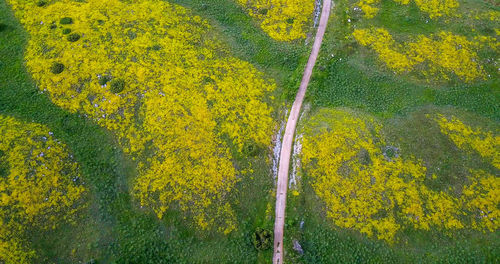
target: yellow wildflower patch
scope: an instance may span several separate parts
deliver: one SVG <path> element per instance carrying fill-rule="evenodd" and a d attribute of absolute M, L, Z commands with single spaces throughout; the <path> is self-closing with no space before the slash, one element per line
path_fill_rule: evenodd
<path fill-rule="evenodd" d="M 52 137 L 48 129 L 42 125 L 21 122 L 9 117 L 0 116 L 0 253 L 0 259 L 12 263 L 26 263 L 36 253 L 28 247 L 24 237 L 28 227 L 32 228 L 47 229 L 54 228 L 62 221 L 70 221 L 74 215 L 81 206 L 77 206 L 85 190 L 82 184 L 77 164 L 66 150 L 66 146 Z"/>
<path fill-rule="evenodd" d="M 449 119 L 442 115 L 438 115 L 435 119 L 439 125 L 442 133 L 448 136 L 455 144 L 459 148 L 467 151 L 474 150 L 481 156 L 487 160 L 490 161 L 493 166 L 500 169 L 500 137 L 491 131 L 484 131 L 480 128 L 474 128 L 465 124 L 457 118 L 453 116 Z"/>
<path fill-rule="evenodd" d="M 427 13 L 431 19 L 436 18 L 443 16 L 447 16 L 451 15 L 454 10 L 459 6 L 459 2 L 456 0 L 413 0 L 419 9 L 423 12 Z M 355 5 L 359 6 L 364 13 L 366 18 L 370 19 L 374 17 L 378 12 L 379 8 L 373 6 L 380 3 L 380 0 L 361 0 Z M 393 0 L 399 4 L 408 5 L 411 1 L 409 0 Z"/>
<path fill-rule="evenodd" d="M 380 28 L 373 28 L 371 29 L 358 29 L 354 30 L 353 35 L 354 37 L 361 45 L 366 46 L 373 48 L 383 62 L 386 63 L 389 68 L 399 73 L 411 71 L 416 63 L 416 62 L 411 60 L 405 53 L 399 52 L 397 50 L 397 46 L 392 36 L 386 29 Z"/>
<path fill-rule="evenodd" d="M 312 16 L 314 9 L 315 0 L 238 0 L 238 3 L 247 8 L 249 14 L 254 17 L 260 20 L 262 29 L 272 38 L 279 41 L 290 41 L 307 37 L 306 36 L 305 27 Z"/>
<path fill-rule="evenodd" d="M 227 233 L 235 228 L 233 211 L 224 199 L 234 186 L 237 172 L 233 166 L 228 143 L 240 151 L 248 144 L 269 145 L 272 128 L 271 109 L 264 101 L 270 91 L 275 90 L 275 83 L 264 80 L 262 74 L 247 62 L 231 57 L 225 47 L 216 39 L 207 22 L 180 6 L 157 0 L 121 1 L 117 0 L 101 1 L 95 0 L 81 1 L 59 0 L 38 8 L 32 1 L 8 0 L 31 36 L 25 56 L 28 68 L 42 90 L 48 92 L 53 102 L 65 109 L 81 112 L 117 135 L 124 150 L 139 161 L 138 174 L 133 190 L 141 205 L 152 208 L 160 219 L 173 203 L 190 214 L 194 222 L 204 229 L 216 227 Z"/>
<path fill-rule="evenodd" d="M 399 73 L 405 72 L 416 71 L 422 73 L 429 80 L 433 78 L 441 78 L 449 81 L 451 74 L 455 75 L 467 83 L 480 78 L 484 78 L 485 74 L 482 66 L 478 63 L 478 59 L 476 51 L 481 44 L 477 42 L 469 41 L 466 37 L 452 34 L 453 33 L 443 31 L 435 35 L 428 37 L 421 35 L 417 36 L 417 41 L 405 43 L 399 47 L 388 31 L 382 28 L 371 28 L 369 29 L 356 29 L 353 33 L 354 37 L 361 45 L 371 47 L 378 55 L 381 60 L 392 70 Z"/>
<path fill-rule="evenodd" d="M 463 188 L 464 195 L 459 198 L 442 191 L 438 192 L 430 189 L 424 184 L 424 180 L 430 180 L 436 178 L 428 175 L 421 161 L 411 158 L 404 159 L 394 153 L 390 154 L 379 125 L 375 120 L 345 111 L 322 109 L 305 124 L 302 154 L 303 164 L 308 176 L 312 178 L 312 186 L 318 197 L 325 202 L 328 216 L 337 226 L 356 229 L 367 235 L 392 242 L 400 229 L 410 226 L 417 229 L 429 230 L 435 228 L 446 230 L 460 229 L 469 227 L 480 230 L 496 230 L 500 226 L 498 222 L 498 198 L 494 196 L 499 192 L 498 179 L 484 174 L 474 174 L 472 184 Z M 478 221 L 477 217 L 469 221 L 462 221 L 466 216 L 465 211 L 487 212 L 487 216 Z"/>
<path fill-rule="evenodd" d="M 472 228 L 480 230 L 488 230 L 492 232 L 496 231 L 500 226 L 500 211 L 498 207 L 500 203 L 500 178 L 484 171 L 480 170 L 471 170 L 472 176 L 468 178 L 471 184 L 463 188 L 463 199 L 464 209 L 472 213 Z"/>
<path fill-rule="evenodd" d="M 428 14 L 430 18 L 435 18 L 443 16 L 447 16 L 451 15 L 454 10 L 459 6 L 459 2 L 456 0 L 414 0 L 419 9 L 424 12 Z M 410 0 L 394 0 L 397 2 L 403 4 L 409 4 Z"/>

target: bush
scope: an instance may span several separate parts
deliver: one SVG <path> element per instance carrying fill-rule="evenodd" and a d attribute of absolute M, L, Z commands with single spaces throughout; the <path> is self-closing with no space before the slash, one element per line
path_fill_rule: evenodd
<path fill-rule="evenodd" d="M 69 28 L 64 28 L 62 31 L 63 34 L 67 34 L 71 33 L 72 30 Z"/>
<path fill-rule="evenodd" d="M 110 77 L 106 75 L 103 75 L 99 78 L 98 83 L 102 86 L 109 82 L 111 79 Z"/>
<path fill-rule="evenodd" d="M 123 91 L 125 87 L 125 81 L 122 79 L 115 79 L 111 81 L 110 86 L 110 91 L 114 93 L 119 93 Z"/>
<path fill-rule="evenodd" d="M 2 23 L 0 23 L 0 32 L 5 31 L 7 29 L 7 25 L 6 25 Z"/>
<path fill-rule="evenodd" d="M 259 151 L 259 147 L 256 144 L 252 143 L 248 143 L 244 145 L 243 150 L 242 152 L 247 156 L 253 157 L 257 155 Z"/>
<path fill-rule="evenodd" d="M 80 35 L 76 33 L 74 33 L 69 35 L 68 34 L 67 40 L 71 42 L 75 42 L 79 40 L 80 39 Z"/>
<path fill-rule="evenodd" d="M 63 72 L 65 68 L 65 66 L 61 63 L 56 62 L 54 63 L 53 64 L 50 69 L 53 74 L 59 74 Z"/>
<path fill-rule="evenodd" d="M 265 229 L 258 227 L 255 232 L 254 232 L 252 237 L 252 241 L 256 249 L 260 251 L 268 249 L 272 246 L 272 232 L 266 229 Z"/>
<path fill-rule="evenodd" d="M 60 24 L 66 25 L 67 24 L 71 24 L 73 23 L 73 19 L 70 17 L 65 17 L 60 19 Z"/>
<path fill-rule="evenodd" d="M 38 0 L 36 4 L 38 7 L 42 7 L 46 5 L 47 3 L 47 2 L 43 0 L 39 0 L 39 2 Z"/>

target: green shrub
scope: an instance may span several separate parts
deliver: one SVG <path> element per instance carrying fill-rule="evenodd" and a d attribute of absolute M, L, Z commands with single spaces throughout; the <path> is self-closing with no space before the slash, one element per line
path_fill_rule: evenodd
<path fill-rule="evenodd" d="M 266 229 L 265 229 L 258 227 L 252 236 L 252 241 L 256 249 L 260 251 L 263 250 L 269 249 L 272 245 L 272 232 Z"/>
<path fill-rule="evenodd" d="M 98 83 L 102 86 L 109 82 L 111 79 L 110 77 L 106 75 L 103 75 L 99 78 Z"/>
<path fill-rule="evenodd" d="M 0 32 L 5 31 L 7 29 L 7 25 L 6 25 L 2 23 L 0 23 Z"/>
<path fill-rule="evenodd" d="M 259 14 L 263 15 L 267 15 L 268 11 L 268 9 L 261 9 L 257 12 L 259 12 Z"/>
<path fill-rule="evenodd" d="M 162 48 L 160 45 L 156 44 L 152 46 L 152 50 L 157 51 L 161 50 Z"/>
<path fill-rule="evenodd" d="M 67 24 L 71 24 L 73 23 L 73 19 L 70 17 L 65 17 L 60 19 L 60 24 L 67 25 Z"/>
<path fill-rule="evenodd" d="M 68 35 L 67 40 L 71 42 L 75 42 L 79 40 L 80 39 L 80 35 L 76 33 L 71 33 L 73 34 Z"/>
<path fill-rule="evenodd" d="M 259 148 L 256 144 L 252 143 L 248 143 L 243 146 L 243 154 L 247 155 L 245 156 L 249 156 L 253 157 L 256 156 L 259 152 Z"/>
<path fill-rule="evenodd" d="M 38 7 L 42 7 L 46 5 L 47 3 L 47 2 L 43 0 L 39 0 L 39 2 L 38 0 L 36 4 Z"/>
<path fill-rule="evenodd" d="M 50 69 L 50 71 L 54 74 L 59 74 L 63 72 L 65 68 L 65 66 L 61 63 L 56 62 L 54 63 L 53 63 Z"/>
<path fill-rule="evenodd" d="M 69 28 L 64 28 L 62 31 L 62 33 L 66 35 L 67 34 L 71 33 L 72 30 Z"/>
<path fill-rule="evenodd" d="M 114 93 L 119 93 L 123 91 L 125 87 L 125 81 L 122 79 L 115 79 L 110 82 L 110 91 Z"/>

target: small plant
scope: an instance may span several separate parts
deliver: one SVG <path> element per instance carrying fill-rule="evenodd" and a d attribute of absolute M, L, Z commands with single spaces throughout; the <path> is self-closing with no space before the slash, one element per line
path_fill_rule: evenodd
<path fill-rule="evenodd" d="M 389 161 L 393 161 L 392 160 L 399 157 L 399 149 L 397 147 L 391 146 L 386 146 L 383 152 L 383 156 Z"/>
<path fill-rule="evenodd" d="M 44 0 L 41 0 L 37 1 L 36 5 L 39 7 L 42 7 L 46 5 L 48 3 Z"/>
<path fill-rule="evenodd" d="M 252 157 L 257 155 L 259 150 L 258 146 L 254 144 L 250 143 L 251 144 L 245 144 L 243 148 L 243 153 L 248 156 L 252 156 Z"/>
<path fill-rule="evenodd" d="M 265 9 L 261 9 L 257 12 L 261 15 L 267 15 L 268 11 L 268 9 L 267 9 L 263 8 Z"/>
<path fill-rule="evenodd" d="M 50 69 L 50 71 L 54 74 L 59 74 L 63 72 L 65 68 L 64 64 L 56 62 L 54 63 L 53 63 Z"/>
<path fill-rule="evenodd" d="M 70 17 L 65 17 L 60 19 L 60 24 L 67 25 L 67 24 L 71 24 L 73 23 L 73 19 Z"/>
<path fill-rule="evenodd" d="M 57 26 L 55 22 L 54 22 L 50 24 L 49 28 L 52 29 L 52 30 L 57 28 Z"/>
<path fill-rule="evenodd" d="M 122 79 L 115 79 L 110 82 L 110 91 L 114 93 L 119 93 L 123 91 L 125 87 L 125 81 Z"/>
<path fill-rule="evenodd" d="M 101 85 L 102 86 L 107 84 L 111 79 L 108 75 L 103 75 L 99 78 L 98 82 L 100 86 Z"/>
<path fill-rule="evenodd" d="M 71 33 L 73 34 L 68 35 L 67 40 L 71 42 L 75 42 L 79 40 L 80 39 L 80 35 L 76 33 Z"/>
<path fill-rule="evenodd" d="M 66 35 L 70 33 L 71 33 L 72 30 L 69 28 L 64 28 L 62 31 L 62 33 Z"/>
<path fill-rule="evenodd" d="M 256 231 L 253 233 L 252 237 L 252 241 L 256 249 L 260 251 L 265 250 L 270 248 L 272 244 L 272 232 L 266 229 L 261 228 L 257 227 Z"/>
<path fill-rule="evenodd" d="M 160 45 L 156 44 L 152 46 L 152 50 L 157 51 L 161 50 L 162 48 Z"/>

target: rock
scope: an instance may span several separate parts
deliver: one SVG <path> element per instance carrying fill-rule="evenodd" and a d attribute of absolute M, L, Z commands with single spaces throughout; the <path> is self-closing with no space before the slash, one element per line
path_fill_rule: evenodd
<path fill-rule="evenodd" d="M 302 248 L 298 241 L 299 240 L 294 239 L 293 242 L 293 249 L 299 253 L 301 256 L 304 253 Z"/>

